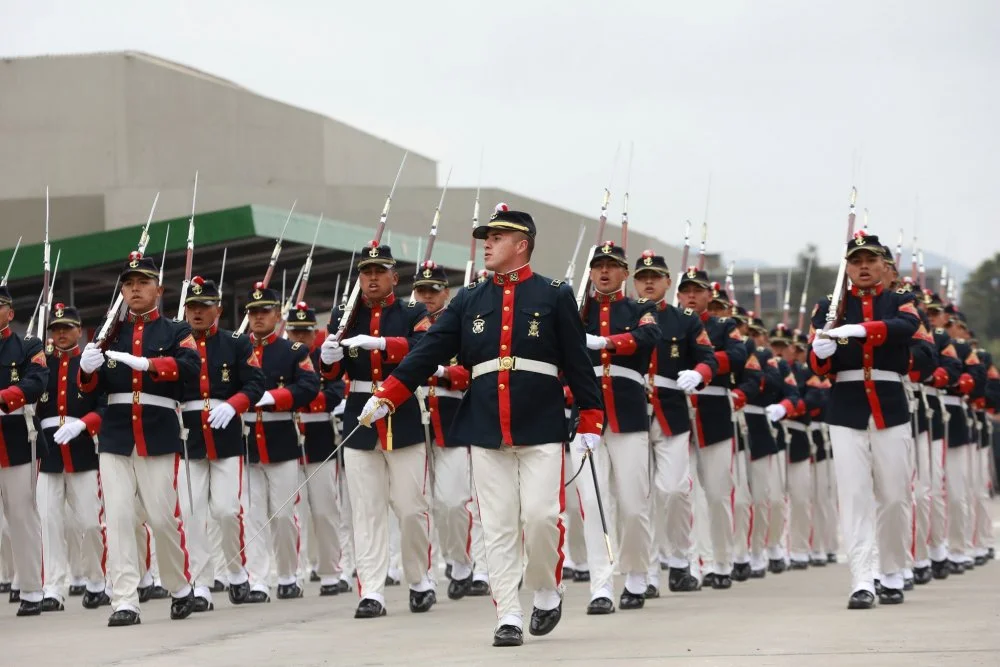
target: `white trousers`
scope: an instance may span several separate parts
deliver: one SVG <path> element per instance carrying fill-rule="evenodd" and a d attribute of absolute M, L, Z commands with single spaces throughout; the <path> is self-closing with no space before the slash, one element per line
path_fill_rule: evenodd
<path fill-rule="evenodd" d="M 44 595 L 64 602 L 74 574 L 82 576 L 89 591 L 96 593 L 104 591 L 106 586 L 104 565 L 106 556 L 105 532 L 103 527 L 104 509 L 97 470 L 71 473 L 39 473 L 37 489 L 38 509 L 43 531 L 43 562 L 45 574 Z M 82 545 L 79 550 L 82 568 L 73 573 L 67 546 L 78 534 L 82 535 Z"/>
<path fill-rule="evenodd" d="M 655 534 L 661 537 L 651 550 L 649 567 L 658 569 L 660 554 L 665 553 L 668 566 L 676 568 L 688 567 L 692 546 L 691 530 L 692 524 L 692 495 L 693 483 L 690 460 L 689 431 L 666 437 L 657 419 L 653 419 L 650 428 L 650 444 L 653 455 L 654 478 L 653 490 L 655 513 L 650 523 Z"/>
<path fill-rule="evenodd" d="M 296 511 L 298 498 L 281 507 L 284 502 L 292 496 L 299 484 L 299 464 L 296 459 L 277 463 L 252 463 L 245 471 L 250 478 L 249 493 L 243 495 L 243 511 L 246 518 L 246 539 L 249 540 L 260 531 L 270 517 L 275 516 L 270 524 L 258 537 L 248 544 L 245 553 L 245 560 L 252 589 L 268 592 L 272 566 L 272 549 L 278 585 L 290 585 L 296 583 L 299 548 L 299 529 Z"/>
<path fill-rule="evenodd" d="M 221 535 L 221 549 L 230 584 L 241 584 L 247 581 L 246 556 L 241 550 L 249 539 L 242 505 L 244 461 L 240 455 L 216 460 L 200 459 L 190 461 L 192 494 L 194 501 L 193 510 L 188 500 L 185 465 L 180 466 L 178 477 L 178 493 L 187 532 L 191 564 L 191 575 L 196 595 L 211 600 L 211 589 L 217 573 L 214 563 L 217 547 L 210 537 L 209 523 L 218 523 Z"/>
<path fill-rule="evenodd" d="M 321 585 L 330 585 L 339 581 L 342 575 L 340 564 L 342 554 L 338 529 L 341 522 L 341 511 L 338 495 L 338 473 L 337 460 L 332 460 L 321 467 L 320 462 L 305 465 L 303 472 L 306 477 L 315 473 L 304 489 L 308 495 L 309 530 L 309 543 L 315 551 L 315 565 L 317 574 L 321 577 Z"/>
<path fill-rule="evenodd" d="M 338 473 L 337 486 L 340 514 L 337 528 L 338 540 L 341 547 L 341 557 L 338 563 L 338 569 L 342 572 L 341 579 L 353 578 L 355 571 L 353 516 L 353 510 L 348 485 L 349 471 L 343 466 L 338 466 Z"/>
<path fill-rule="evenodd" d="M 787 464 L 789 505 L 789 555 L 792 560 L 801 562 L 808 561 L 811 549 L 812 521 L 813 473 L 811 463 L 808 459 L 795 463 Z"/>
<path fill-rule="evenodd" d="M 8 540 L 10 544 L 13 565 L 22 600 L 33 602 L 41 601 L 43 593 L 43 573 L 42 532 L 40 520 L 32 489 L 32 467 L 29 463 L 0 469 L 0 509 L 6 518 Z"/>
<path fill-rule="evenodd" d="M 989 448 L 977 447 L 975 454 L 974 472 L 975 480 L 974 495 L 975 523 L 974 546 L 976 550 L 975 556 L 985 556 L 989 548 L 993 546 L 993 525 L 989 510 L 992 481 L 991 470 L 992 461 Z"/>
<path fill-rule="evenodd" d="M 112 607 L 115 611 L 123 609 L 139 612 L 139 601 L 136 589 L 140 582 L 140 558 L 136 536 L 136 528 L 145 518 L 156 544 L 156 557 L 163 586 L 175 597 L 184 597 L 190 590 L 190 565 L 184 524 L 181 517 L 177 486 L 180 455 L 171 455 L 140 457 L 133 451 L 131 456 L 103 453 L 99 454 L 99 467 L 107 520 L 108 572 L 112 589 Z"/>
<path fill-rule="evenodd" d="M 452 576 L 456 579 L 464 579 L 472 574 L 472 548 L 473 502 L 470 484 L 470 453 L 468 447 L 435 447 L 433 455 L 434 477 L 434 520 L 439 540 L 441 557 L 452 566 Z"/>
<path fill-rule="evenodd" d="M 471 447 L 474 483 L 479 502 L 492 595 L 500 623 L 520 626 L 523 613 L 518 597 L 518 586 L 522 576 L 525 588 L 536 592 L 536 605 L 539 592 L 554 594 L 560 588 L 565 530 L 562 519 L 565 503 L 563 484 L 563 443 L 550 443 L 540 445 L 504 447 L 497 449 Z M 541 608 L 556 608 L 554 604 Z"/>
<path fill-rule="evenodd" d="M 834 454 L 842 528 L 852 579 L 852 591 L 865 590 L 874 593 L 874 579 L 876 571 L 882 573 L 882 583 L 888 588 L 903 589 L 903 574 L 911 541 L 911 461 L 908 454 L 912 439 L 909 423 L 878 430 L 871 421 L 868 429 L 863 430 L 831 425 L 829 429 Z"/>
<path fill-rule="evenodd" d="M 914 516 L 915 524 L 913 551 L 914 567 L 929 567 L 932 560 L 940 561 L 947 559 L 947 510 L 944 493 L 944 483 L 943 440 L 931 442 L 928 431 L 919 433 L 914 443 L 915 451 L 916 470 L 913 487 L 914 497 Z"/>
<path fill-rule="evenodd" d="M 814 514 L 813 533 L 811 551 L 814 558 L 825 560 L 828 554 L 836 553 L 838 546 L 838 519 L 835 481 L 834 476 L 834 464 L 830 458 L 814 463 L 813 470 L 816 480 L 814 487 L 815 493 L 813 500 Z"/>
<path fill-rule="evenodd" d="M 425 445 L 418 444 L 393 451 L 345 449 L 345 457 L 353 514 L 354 538 L 360 597 L 374 599 L 385 605 L 383 593 L 386 575 L 390 565 L 389 544 L 389 508 L 399 519 L 403 577 L 414 590 L 429 590 L 428 572 L 430 568 L 430 509 L 427 497 L 428 467 Z"/>
<path fill-rule="evenodd" d="M 702 448 L 693 457 L 700 484 L 704 492 L 707 509 L 711 548 L 710 555 L 713 563 L 707 570 L 720 575 L 730 575 L 732 570 L 734 547 L 733 499 L 734 489 L 734 464 L 733 440 L 727 439 Z"/>
<path fill-rule="evenodd" d="M 772 455 L 751 461 L 747 469 L 748 452 L 744 451 L 737 454 L 738 476 L 734 506 L 734 563 L 749 563 L 754 571 L 766 568 L 767 562 L 766 548 L 769 534 L 771 497 L 773 487 L 779 486 L 777 474 L 777 464 L 776 457 Z"/>
<path fill-rule="evenodd" d="M 566 564 L 576 570 L 589 571 L 583 522 L 583 508 L 576 480 L 565 487 L 566 503 L 566 509 L 565 513 L 567 553 Z M 573 468 L 573 458 L 571 453 L 567 451 L 564 458 L 564 479 L 568 481 L 576 472 L 577 468 Z"/>
<path fill-rule="evenodd" d="M 967 544 L 967 536 L 971 534 L 972 518 L 972 508 L 969 503 L 970 452 L 974 447 L 970 444 L 953 447 L 949 447 L 946 454 L 946 479 L 948 514 L 948 559 L 959 563 L 967 561 L 967 548 L 971 545 Z"/>

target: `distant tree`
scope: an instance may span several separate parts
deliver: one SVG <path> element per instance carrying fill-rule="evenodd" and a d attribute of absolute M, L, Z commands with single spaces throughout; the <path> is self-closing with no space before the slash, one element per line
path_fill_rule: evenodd
<path fill-rule="evenodd" d="M 967 315 L 970 326 L 985 346 L 987 341 L 1000 339 L 1000 252 L 983 262 L 975 269 L 963 285 L 960 308 Z"/>

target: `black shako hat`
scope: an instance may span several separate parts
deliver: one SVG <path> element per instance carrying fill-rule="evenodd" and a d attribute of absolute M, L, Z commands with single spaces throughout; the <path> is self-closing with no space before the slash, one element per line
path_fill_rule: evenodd
<path fill-rule="evenodd" d="M 390 246 L 386 245 L 380 245 L 374 239 L 359 251 L 359 259 L 357 263 L 357 268 L 359 271 L 365 267 L 373 264 L 377 264 L 391 269 L 395 267 L 396 261 L 393 257 Z"/>
<path fill-rule="evenodd" d="M 71 306 L 67 306 L 61 302 L 54 305 L 51 314 L 51 318 L 48 324 L 49 328 L 58 325 L 66 325 L 79 327 L 82 326 L 82 321 L 77 308 Z"/>
<path fill-rule="evenodd" d="M 611 259 L 627 269 L 629 265 L 627 259 L 624 248 L 615 245 L 613 241 L 608 240 L 602 244 L 594 247 L 592 257 L 590 261 L 590 267 L 593 268 L 594 264 L 599 261 L 605 259 Z"/>
<path fill-rule="evenodd" d="M 285 325 L 287 329 L 307 330 L 315 328 L 316 324 L 316 314 L 314 309 L 309 307 L 305 301 L 299 301 L 296 305 L 288 314 Z"/>
<path fill-rule="evenodd" d="M 0 288 L 0 306 L 4 305 L 13 306 L 13 300 L 7 285 L 2 285 Z"/>
<path fill-rule="evenodd" d="M 793 341 L 793 334 L 790 328 L 785 323 L 778 323 L 769 333 L 769 338 L 772 343 L 776 343 L 791 344 Z"/>
<path fill-rule="evenodd" d="M 486 225 L 478 225 L 473 231 L 473 237 L 481 240 L 486 238 L 490 231 L 519 231 L 534 239 L 536 235 L 536 226 L 530 214 L 523 212 L 510 210 L 507 204 L 501 203 L 496 206 L 495 210 Z"/>
<path fill-rule="evenodd" d="M 881 244 L 877 235 L 869 235 L 862 230 L 855 232 L 851 240 L 847 244 L 845 254 L 846 258 L 858 252 L 869 252 L 883 258 L 886 258 L 886 248 Z"/>
<path fill-rule="evenodd" d="M 272 308 L 280 306 L 280 297 L 276 290 L 265 287 L 263 282 L 257 282 L 248 294 L 248 300 L 245 308 L 248 310 L 258 308 Z"/>
<path fill-rule="evenodd" d="M 706 271 L 698 269 L 694 266 L 690 266 L 681 276 L 678 286 L 678 290 L 682 290 L 685 284 L 695 284 L 704 289 L 711 289 L 711 285 Z"/>
<path fill-rule="evenodd" d="M 448 285 L 447 276 L 443 268 L 430 259 L 418 265 L 413 284 L 413 288 L 422 287 L 431 287 L 438 291 L 446 289 Z"/>
<path fill-rule="evenodd" d="M 195 303 L 210 305 L 215 305 L 221 303 L 221 296 L 218 288 L 214 281 L 204 279 L 200 276 L 194 276 L 191 280 L 185 300 L 185 305 Z"/>
<path fill-rule="evenodd" d="M 159 280 L 159 271 L 154 258 L 150 257 L 144 257 L 138 251 L 134 251 L 129 254 L 128 260 L 119 277 L 123 283 L 129 274 L 136 273 Z"/>
<path fill-rule="evenodd" d="M 652 249 L 646 249 L 636 261 L 634 272 L 636 276 L 642 271 L 653 271 L 666 276 L 670 275 L 669 269 L 664 257 L 656 254 Z"/>
<path fill-rule="evenodd" d="M 731 302 L 726 291 L 719 282 L 713 282 L 711 285 L 712 294 L 710 299 L 710 303 L 715 302 L 721 304 L 727 308 L 731 306 Z"/>

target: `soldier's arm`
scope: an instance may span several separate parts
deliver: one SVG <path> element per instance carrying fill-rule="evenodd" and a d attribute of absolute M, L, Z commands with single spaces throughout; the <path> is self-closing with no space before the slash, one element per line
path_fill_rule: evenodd
<path fill-rule="evenodd" d="M 388 363 L 397 364 L 403 359 L 405 355 L 417 345 L 431 325 L 425 306 L 420 303 L 404 306 L 409 324 L 408 334 L 403 337 L 385 337 L 386 345 L 383 355 Z"/>
<path fill-rule="evenodd" d="M 818 375 L 812 375 L 807 381 L 803 397 L 808 413 L 812 416 L 819 416 L 820 412 L 825 405 L 827 401 L 829 393 L 824 386 L 824 381 Z"/>
<path fill-rule="evenodd" d="M 462 391 L 467 390 L 471 382 L 471 373 L 463 366 L 456 364 L 444 367 L 444 377 L 449 380 L 452 389 Z"/>
<path fill-rule="evenodd" d="M 91 437 L 95 437 L 99 434 L 105 411 L 107 407 L 107 398 L 103 394 L 99 399 L 97 404 L 93 410 L 85 414 L 81 418 L 85 425 L 88 433 Z"/>
<path fill-rule="evenodd" d="M 185 322 L 174 324 L 174 341 L 169 356 L 149 358 L 149 367 L 148 372 L 153 382 L 186 382 L 197 379 L 201 366 L 201 359 L 190 326 Z"/>
<path fill-rule="evenodd" d="M 913 336 L 910 343 L 911 363 L 909 377 L 913 382 L 922 382 L 930 378 L 939 366 L 937 349 L 932 336 L 921 322 L 917 331 Z"/>
<path fill-rule="evenodd" d="M 632 326 L 632 331 L 608 336 L 609 346 L 614 355 L 632 355 L 639 349 L 653 349 L 662 335 L 655 316 L 655 303 L 647 300 L 633 304 L 636 311 L 636 316 Z"/>
<path fill-rule="evenodd" d="M 307 346 L 297 343 L 292 348 L 294 371 L 291 382 L 286 383 L 284 387 L 269 390 L 275 400 L 274 409 L 278 411 L 287 411 L 306 406 L 316 397 L 320 387 L 319 378 L 313 366 Z"/>
<path fill-rule="evenodd" d="M 236 339 L 237 376 L 240 386 L 239 390 L 226 401 L 240 414 L 244 413 L 257 403 L 263 395 L 265 383 L 265 375 L 253 351 L 253 345 L 248 336 L 242 335 Z"/>
<path fill-rule="evenodd" d="M 824 376 L 833 372 L 833 360 L 837 353 L 826 359 L 819 359 L 813 351 L 812 346 L 818 332 L 822 331 L 826 324 L 826 317 L 829 310 L 831 297 L 828 296 L 820 301 L 814 306 L 810 322 L 809 341 L 808 362 L 810 369 L 817 375 Z"/>
<path fill-rule="evenodd" d="M 560 367 L 569 386 L 579 411 L 578 433 L 600 434 L 603 430 L 604 413 L 601 398 L 586 344 L 586 335 L 572 290 L 567 284 L 560 284 L 557 288 L 556 311 L 561 359 Z"/>
<path fill-rule="evenodd" d="M 895 293 L 896 303 L 896 313 L 884 319 L 860 323 L 867 333 L 867 340 L 877 347 L 887 343 L 908 344 L 920 326 L 921 322 L 915 303 L 915 297 L 911 292 Z"/>
<path fill-rule="evenodd" d="M 0 391 L 0 410 L 6 413 L 19 409 L 26 404 L 35 403 L 45 391 L 48 381 L 49 371 L 41 340 L 34 338 L 23 341 L 26 362 L 20 366 L 20 381 Z"/>
<path fill-rule="evenodd" d="M 686 338 L 688 357 L 694 364 L 693 369 L 702 375 L 704 384 L 709 384 L 718 371 L 719 365 L 715 355 L 714 348 L 702 322 L 697 317 L 689 317 L 687 325 Z"/>
<path fill-rule="evenodd" d="M 718 363 L 718 375 L 727 375 L 731 373 L 738 373 L 742 371 L 749 357 L 746 347 L 738 330 L 736 321 L 730 318 L 720 320 L 723 326 L 724 340 L 724 349 L 715 351 L 715 356 Z"/>

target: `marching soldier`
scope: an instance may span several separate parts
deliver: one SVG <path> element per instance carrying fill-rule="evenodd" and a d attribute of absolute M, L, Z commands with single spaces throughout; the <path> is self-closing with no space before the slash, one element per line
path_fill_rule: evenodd
<path fill-rule="evenodd" d="M 844 297 L 843 321 L 820 336 L 814 333 L 824 326 L 830 303 L 824 301 L 814 312 L 810 366 L 820 376 L 835 374 L 827 414 L 834 451 L 839 503 L 852 578 L 852 589 L 848 609 L 871 609 L 875 601 L 874 572 L 881 572 L 880 602 L 887 605 L 903 603 L 903 570 L 906 566 L 911 516 L 910 418 L 907 398 L 901 381 L 910 364 L 909 344 L 920 323 L 912 293 L 886 291 L 882 284 L 885 267 L 885 250 L 874 237 L 860 231 L 846 244 L 846 273 L 853 285 Z M 873 567 L 877 543 L 878 564 Z"/>
<path fill-rule="evenodd" d="M 982 392 L 973 401 L 980 438 L 974 464 L 978 478 L 975 487 L 975 562 L 977 566 L 985 565 L 994 551 L 993 542 L 993 523 L 989 508 L 990 495 L 994 473 L 992 451 L 993 421 L 990 413 L 996 409 L 998 394 L 1000 394 L 1000 373 L 994 364 L 992 354 L 987 350 L 980 348 L 974 334 L 969 330 L 969 337 L 975 351 L 987 372 L 987 378 Z"/>
<path fill-rule="evenodd" d="M 192 588 L 184 524 L 179 515 L 177 481 L 182 449 L 177 399 L 184 383 L 197 377 L 199 362 L 197 348 L 188 323 L 176 323 L 161 317 L 156 304 L 162 293 L 155 261 L 133 251 L 121 275 L 121 292 L 127 312 L 105 353 L 96 343 L 87 344 L 79 360 L 79 387 L 82 394 L 106 395 L 107 404 L 99 436 L 99 467 L 107 521 L 108 568 L 113 594 L 109 627 L 139 624 L 139 556 L 135 530 L 144 517 L 152 531 L 162 580 L 172 597 L 170 617 L 176 621 L 192 614 L 195 603 Z"/>
<path fill-rule="evenodd" d="M 186 481 L 179 483 L 182 513 L 186 516 L 196 613 L 214 609 L 211 593 L 216 574 L 213 565 L 214 544 L 209 540 L 208 521 L 218 521 L 221 534 L 221 550 L 226 563 L 230 599 L 233 604 L 245 602 L 250 591 L 245 554 L 240 551 L 248 537 L 242 505 L 244 441 L 240 416 L 262 397 L 264 377 L 249 338 L 219 328 L 217 323 L 222 312 L 220 291 L 214 281 L 193 276 L 185 302 L 185 318 L 192 329 L 200 361 L 200 373 L 185 384 L 182 397 L 182 415 L 187 437 L 193 509 L 186 494 Z"/>
<path fill-rule="evenodd" d="M 47 387 L 49 371 L 41 340 L 36 338 L 24 339 L 12 333 L 10 326 L 15 314 L 11 294 L 5 285 L 0 288 L 0 400 L 0 511 L 5 516 L 17 587 L 11 589 L 11 602 L 20 601 L 17 616 L 38 616 L 43 610 L 43 573 L 42 530 L 35 500 L 35 458 L 45 456 L 47 439 L 40 432 L 38 419 L 25 415 L 25 406 L 37 402 Z M 13 593 L 19 590 L 19 598 Z"/>
<path fill-rule="evenodd" d="M 426 492 L 428 460 L 420 410 L 415 401 L 402 406 L 389 423 L 379 423 L 376 429 L 360 431 L 345 443 L 345 460 L 352 509 L 360 601 L 354 618 L 374 618 L 386 615 L 384 589 L 389 568 L 389 509 L 394 512 L 400 523 L 403 575 L 409 585 L 409 606 L 411 613 L 427 612 L 436 601 L 434 582 L 430 575 L 430 508 Z M 425 307 L 417 302 L 405 304 L 396 299 L 394 290 L 399 278 L 390 247 L 374 243 L 362 249 L 357 266 L 362 294 L 340 344 L 333 335 L 345 311 L 337 311 L 327 328 L 331 334 L 323 344 L 321 354 L 323 377 L 333 379 L 346 372 L 352 381 L 343 416 L 345 433 L 351 433 L 358 423 L 364 404 L 431 326 Z"/>
<path fill-rule="evenodd" d="M 812 495 L 813 519 L 810 560 L 811 566 L 820 567 L 836 562 L 838 544 L 838 517 L 832 453 L 826 421 L 826 413 L 832 384 L 829 379 L 815 374 L 810 367 L 803 394 L 803 399 L 810 418 L 810 435 L 813 451 L 813 491 Z M 799 333 L 796 337 L 796 348 L 802 348 L 808 369 L 808 336 Z"/>
<path fill-rule="evenodd" d="M 81 321 L 77 309 L 57 302 L 53 309 L 48 327 L 52 340 L 52 349 L 48 356 L 49 379 L 46 391 L 39 400 L 37 414 L 46 437 L 55 444 L 41 460 L 37 494 L 39 513 L 43 528 L 43 561 L 46 573 L 45 594 L 42 604 L 43 611 L 62 611 L 71 579 L 68 544 L 78 533 L 83 538 L 79 546 L 85 586 L 82 603 L 88 610 L 110 604 L 104 566 L 107 548 L 103 525 L 104 511 L 98 475 L 98 456 L 94 437 L 100 432 L 103 408 L 95 395 L 80 393 L 77 385 L 80 356 Z"/>
<path fill-rule="evenodd" d="M 670 273 L 664 258 L 647 249 L 636 262 L 633 282 L 637 294 L 655 305 L 655 315 L 659 329 L 659 339 L 649 361 L 650 401 L 654 413 L 648 429 L 653 456 L 655 505 L 664 516 L 661 522 L 654 517 L 653 532 L 662 529 L 667 546 L 668 586 L 671 592 L 697 591 L 700 587 L 699 579 L 691 574 L 689 558 L 691 551 L 692 484 L 690 438 L 691 423 L 686 393 L 713 380 L 717 367 L 714 349 L 701 321 L 692 309 L 679 309 L 667 303 L 666 296 L 671 285 Z M 660 554 L 654 546 L 650 558 L 650 571 L 658 570 Z M 659 596 L 658 587 L 652 584 L 651 597 Z"/>
<path fill-rule="evenodd" d="M 295 409 L 308 406 L 319 392 L 319 380 L 309 355 L 309 346 L 280 337 L 277 331 L 281 318 L 279 295 L 259 281 L 249 293 L 246 306 L 254 356 L 264 375 L 264 393 L 244 419 L 250 428 L 247 440 L 249 452 L 249 492 L 244 498 L 244 512 L 248 515 L 247 527 L 250 535 L 256 535 L 271 517 L 270 532 L 272 545 L 259 539 L 247 546 L 247 560 L 251 588 L 245 603 L 269 602 L 269 581 L 272 568 L 272 547 L 276 566 L 278 599 L 302 598 L 303 591 L 298 581 L 299 536 L 296 515 L 296 502 L 280 505 L 295 492 L 299 484 L 299 458 L 301 453 L 293 413 Z"/>
<path fill-rule="evenodd" d="M 332 411 L 343 401 L 344 385 L 342 380 L 321 378 L 319 391 L 308 405 L 300 410 L 298 414 L 300 432 L 303 437 L 304 472 L 309 481 L 305 488 L 308 498 L 309 518 L 312 529 L 311 537 L 317 553 L 316 572 L 320 578 L 320 596 L 337 595 L 340 591 L 340 583 L 344 575 L 340 568 L 341 548 L 337 527 L 341 520 L 341 510 L 337 492 L 339 471 L 337 461 L 332 461 L 321 469 L 318 468 L 330 457 L 335 445 Z M 315 309 L 300 301 L 289 315 L 286 325 L 289 340 L 310 348 L 310 358 L 315 368 L 319 364 L 320 344 L 323 339 L 317 338 Z"/>
<path fill-rule="evenodd" d="M 564 533 L 561 515 L 565 509 L 563 443 L 569 438 L 563 412 L 565 401 L 560 372 L 564 374 L 580 413 L 578 433 L 591 448 L 597 445 L 603 426 L 601 401 L 585 342 L 585 332 L 570 287 L 535 274 L 528 263 L 535 244 L 536 226 L 530 215 L 499 205 L 488 224 L 477 227 L 473 236 L 485 240 L 485 262 L 493 277 L 460 292 L 424 338 L 367 403 L 360 416 L 362 424 L 406 411 L 408 397 L 439 365 L 458 355 L 459 364 L 471 369 L 471 384 L 449 433 L 455 445 L 471 445 L 473 472 L 483 526 L 491 587 L 499 621 L 492 640 L 495 646 L 522 645 L 522 612 L 518 599 L 519 580 L 534 594 L 529 631 L 536 636 L 550 633 L 562 615 L 561 583 Z M 522 552 L 528 555 L 527 567 L 522 567 Z"/>

